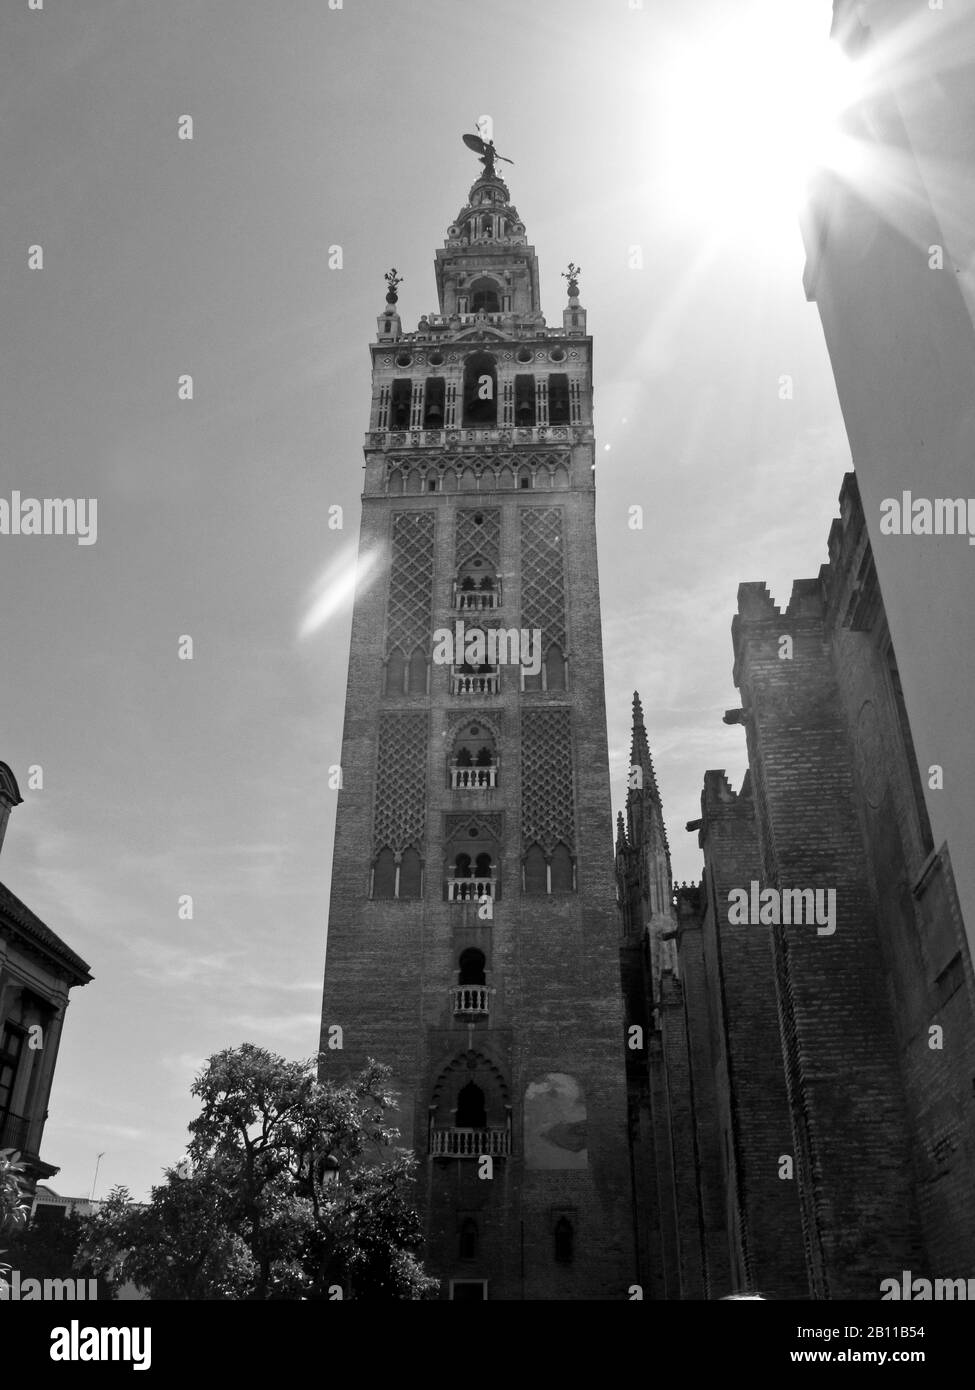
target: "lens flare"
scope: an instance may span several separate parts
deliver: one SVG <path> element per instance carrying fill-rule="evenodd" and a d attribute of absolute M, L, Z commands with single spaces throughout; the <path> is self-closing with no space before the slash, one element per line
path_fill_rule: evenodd
<path fill-rule="evenodd" d="M 350 604 L 357 593 L 362 594 L 374 583 L 379 574 L 381 553 L 378 549 L 364 551 L 356 557 L 356 545 L 352 543 L 346 547 L 321 575 L 312 588 L 298 631 L 298 641 L 305 640 L 323 627 L 339 612 Z"/>

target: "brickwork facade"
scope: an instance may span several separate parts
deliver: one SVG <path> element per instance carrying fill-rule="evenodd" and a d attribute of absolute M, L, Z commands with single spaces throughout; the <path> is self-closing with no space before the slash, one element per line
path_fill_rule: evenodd
<path fill-rule="evenodd" d="M 326 964 L 322 1040 L 324 1075 L 345 1077 L 372 1056 L 392 1066 L 403 1142 L 421 1158 L 420 1202 L 427 1225 L 426 1264 L 447 1299 L 624 1299 L 636 1276 L 628 1151 L 621 1005 L 594 517 L 591 342 L 573 278 L 560 328 L 547 327 L 539 309 L 537 261 L 504 183 L 487 166 L 437 256 L 439 311 L 403 332 L 393 280 L 373 350 L 373 402 L 367 442 L 359 555 L 373 559 L 375 580 L 360 587 L 354 608 Z M 530 632 L 530 649 L 502 644 L 500 661 L 457 638 L 463 630 Z"/>
<path fill-rule="evenodd" d="M 643 1197 L 641 1267 L 653 1298 L 712 1298 L 750 1286 L 773 1298 L 879 1299 L 882 1281 L 907 1269 L 929 1279 L 965 1277 L 975 1258 L 975 1025 L 975 988 L 947 847 L 933 844 L 920 778 L 933 786 L 946 770 L 917 766 L 855 478 L 846 476 L 829 542 L 830 561 L 815 580 L 798 581 L 783 613 L 762 584 L 742 584 L 732 637 L 742 708 L 725 716 L 746 730 L 749 770 L 737 794 L 720 771 L 706 774 L 700 820 L 693 822 L 705 858 L 702 885 L 675 891 L 673 916 L 649 899 L 670 865 L 656 785 L 629 791 L 617 838 L 617 879 L 622 921 L 622 974 L 627 1020 L 648 1021 L 646 1060 L 628 1058 L 634 1186 Z M 642 712 L 636 703 L 633 763 L 649 766 Z M 787 921 L 784 903 L 801 903 L 789 890 L 801 891 L 803 914 Z M 693 1199 L 684 1180 L 688 1170 L 697 1178 Z"/>

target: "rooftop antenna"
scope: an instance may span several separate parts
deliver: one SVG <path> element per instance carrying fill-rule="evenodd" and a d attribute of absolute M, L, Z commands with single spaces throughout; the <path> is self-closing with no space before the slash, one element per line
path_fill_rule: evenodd
<path fill-rule="evenodd" d="M 89 1198 L 89 1201 L 93 1200 L 95 1192 L 100 1162 L 101 1157 L 105 1156 L 105 1150 L 97 1155 L 94 1175 Z"/>

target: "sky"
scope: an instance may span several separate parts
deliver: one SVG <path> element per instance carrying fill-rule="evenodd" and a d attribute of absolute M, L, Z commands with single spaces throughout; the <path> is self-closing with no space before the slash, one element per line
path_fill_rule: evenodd
<path fill-rule="evenodd" d="M 292 1058 L 317 1051 L 335 801 L 327 773 L 339 761 L 351 602 L 309 633 L 305 620 L 322 582 L 355 546 L 370 386 L 368 349 L 391 265 L 404 277 L 399 304 L 406 330 L 437 307 L 432 261 L 480 168 L 459 137 L 490 113 L 510 192 L 540 260 L 542 301 L 549 324 L 561 321 L 564 266 L 575 260 L 594 344 L 598 546 L 614 805 L 626 786 L 632 691 L 641 693 L 670 838 L 675 881 L 698 880 L 702 857 L 684 823 L 697 817 L 704 770 L 723 767 L 737 787 L 746 765 L 743 731 L 720 717 L 736 704 L 730 632 L 739 582 L 763 579 L 784 606 L 794 579 L 817 575 L 849 454 L 818 315 L 802 294 L 801 173 L 827 126 L 830 0 L 645 0 L 409 0 L 281 0 L 46 0 L 38 11 L 17 0 L 0 17 L 0 157 L 2 161 L 0 496 L 97 498 L 97 542 L 65 536 L 0 536 L 0 753 L 22 786 L 0 859 L 2 880 L 90 963 L 95 981 L 71 995 L 42 1150 L 59 1193 L 87 1195 L 100 1152 L 97 1196 L 122 1183 L 140 1198 L 185 1151 L 191 1079 L 211 1052 L 249 1040 Z M 193 375 L 193 400 L 177 398 L 182 373 Z M 193 140 L 177 138 L 183 115 L 193 116 Z M 333 505 L 343 507 L 343 530 L 326 526 Z M 40 245 L 44 267 L 29 269 L 28 247 Z M 27 789 L 29 768 L 42 768 L 43 787 Z M 643 507 L 643 530 L 629 528 L 632 506 Z M 342 268 L 329 269 L 329 247 L 342 247 Z"/>

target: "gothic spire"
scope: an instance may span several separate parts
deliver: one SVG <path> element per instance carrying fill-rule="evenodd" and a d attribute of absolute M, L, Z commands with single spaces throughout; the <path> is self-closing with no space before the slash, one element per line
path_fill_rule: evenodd
<path fill-rule="evenodd" d="M 633 721 L 630 760 L 631 768 L 631 784 L 633 780 L 632 769 L 637 767 L 641 772 L 640 785 L 649 791 L 653 800 L 660 804 L 660 800 L 653 762 L 649 747 L 641 700 L 638 692 L 633 693 Z"/>

